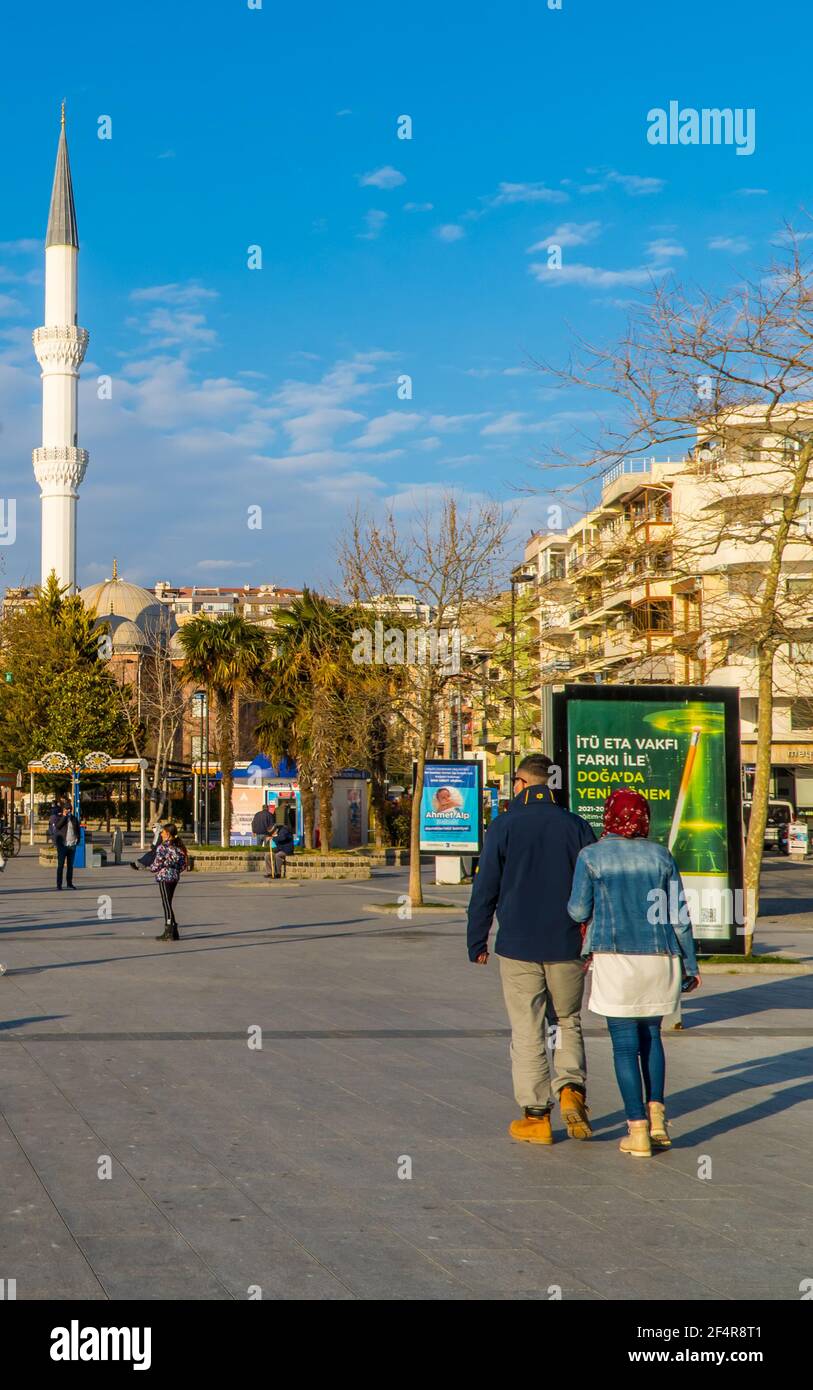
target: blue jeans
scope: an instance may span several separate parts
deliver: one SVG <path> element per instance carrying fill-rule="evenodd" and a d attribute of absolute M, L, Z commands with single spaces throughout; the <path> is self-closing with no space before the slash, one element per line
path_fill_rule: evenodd
<path fill-rule="evenodd" d="M 665 1056 L 661 1036 L 662 1017 L 640 1018 L 607 1017 L 607 1023 L 612 1043 L 615 1074 L 622 1097 L 627 1119 L 631 1121 L 647 1119 L 645 1101 L 664 1102 Z"/>

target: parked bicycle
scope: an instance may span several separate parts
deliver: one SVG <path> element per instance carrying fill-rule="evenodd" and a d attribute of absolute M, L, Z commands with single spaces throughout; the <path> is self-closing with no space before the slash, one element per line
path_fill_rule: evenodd
<path fill-rule="evenodd" d="M 9 858 L 20 854 L 22 840 L 21 831 L 12 827 L 4 820 L 0 820 L 0 855 L 4 858 Z"/>

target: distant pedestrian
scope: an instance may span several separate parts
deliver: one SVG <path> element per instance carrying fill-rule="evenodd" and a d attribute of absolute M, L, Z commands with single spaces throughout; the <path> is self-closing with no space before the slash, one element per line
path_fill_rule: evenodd
<path fill-rule="evenodd" d="M 602 838 L 582 850 L 577 861 L 568 910 L 575 922 L 589 922 L 582 953 L 593 958 L 592 990 L 588 1009 L 606 1017 L 612 1045 L 615 1070 L 628 1124 L 628 1135 L 620 1143 L 621 1150 L 634 1156 L 651 1156 L 653 1147 L 663 1149 L 671 1145 L 664 1111 L 665 1057 L 661 1035 L 663 1017 L 676 1011 L 683 987 L 696 988 L 701 983 L 680 871 L 664 845 L 648 841 L 650 814 L 648 801 L 638 792 L 618 788 L 605 803 Z"/>
<path fill-rule="evenodd" d="M 188 856 L 185 848 L 178 836 L 176 826 L 171 822 L 164 825 L 161 830 L 161 840 L 156 849 L 154 859 L 149 867 L 155 876 L 160 892 L 165 925 L 164 932 L 155 939 L 160 941 L 180 940 L 178 926 L 174 913 L 173 900 L 181 873 L 188 867 Z"/>
<path fill-rule="evenodd" d="M 285 862 L 287 858 L 294 850 L 294 838 L 290 828 L 287 824 L 275 825 L 268 838 L 269 852 L 266 858 L 266 878 L 281 878 L 284 873 Z"/>
<path fill-rule="evenodd" d="M 584 1140 L 592 1137 L 586 1102 L 586 1064 L 581 1019 L 585 974 L 580 957 L 581 933 L 566 911 L 579 850 L 596 839 L 586 821 L 558 804 L 548 784 L 552 761 L 543 754 L 530 754 L 519 763 L 507 812 L 489 824 L 468 910 L 468 951 L 471 962 L 488 964 L 488 937 L 495 911 L 499 926 L 494 949 L 500 960 L 502 986 L 511 1028 L 511 1055 L 514 1095 L 524 1114 L 508 1126 L 512 1139 L 549 1146 L 553 1141 L 550 1111 L 557 1097 L 569 1137 Z M 546 1046 L 546 1028 L 555 1013 L 554 1077 L 552 1082 Z"/>
<path fill-rule="evenodd" d="M 80 822 L 73 812 L 70 800 L 66 800 L 56 805 L 49 822 L 49 828 L 57 854 L 56 888 L 61 891 L 63 884 L 63 871 L 65 871 L 67 889 L 74 890 L 73 871 L 76 851 L 80 838 Z"/>

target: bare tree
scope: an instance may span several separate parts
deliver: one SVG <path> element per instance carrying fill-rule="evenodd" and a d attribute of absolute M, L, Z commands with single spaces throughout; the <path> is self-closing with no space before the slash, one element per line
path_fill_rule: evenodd
<path fill-rule="evenodd" d="M 394 712 L 406 723 L 416 759 L 416 778 L 411 821 L 409 896 L 413 906 L 423 902 L 420 869 L 420 805 L 425 767 L 445 692 L 465 679 L 459 657 L 461 620 L 467 607 L 488 601 L 496 591 L 499 562 L 508 527 L 502 508 L 493 502 L 462 508 L 453 494 L 447 494 L 435 510 L 429 501 L 413 516 L 403 521 L 391 508 L 380 522 L 357 514 L 340 545 L 340 560 L 346 589 L 353 602 L 367 606 L 372 622 L 379 611 L 392 613 L 394 596 L 412 595 L 424 609 L 425 621 L 413 636 L 406 630 L 402 646 L 394 636 L 383 661 L 399 667 L 401 678 Z"/>
<path fill-rule="evenodd" d="M 592 471 L 668 444 L 688 452 L 687 467 L 676 478 L 673 494 L 678 509 L 668 570 L 674 577 L 695 575 L 701 578 L 703 613 L 696 646 L 705 671 L 713 673 L 723 651 L 754 650 L 757 671 L 758 701 L 757 748 L 752 810 L 745 853 L 746 948 L 750 950 L 757 912 L 759 879 L 768 807 L 774 703 L 780 652 L 786 644 L 813 641 L 813 603 L 786 581 L 795 571 L 809 573 L 813 476 L 813 282 L 790 232 L 786 259 L 772 265 L 756 283 L 745 282 L 723 296 L 687 292 L 670 282 L 654 287 L 649 301 L 636 310 L 620 343 L 607 348 L 581 344 L 576 360 L 555 376 L 561 381 L 611 397 L 614 408 L 580 464 Z"/>
<path fill-rule="evenodd" d="M 150 793 L 150 810 L 153 820 L 163 815 L 168 798 L 168 765 L 172 760 L 190 698 L 189 692 L 180 676 L 178 659 L 173 656 L 170 644 L 172 634 L 170 614 L 163 613 L 145 625 L 145 643 L 139 654 L 137 679 L 134 684 L 120 686 L 122 706 L 128 725 L 130 738 L 136 757 L 145 758 L 152 766 Z"/>

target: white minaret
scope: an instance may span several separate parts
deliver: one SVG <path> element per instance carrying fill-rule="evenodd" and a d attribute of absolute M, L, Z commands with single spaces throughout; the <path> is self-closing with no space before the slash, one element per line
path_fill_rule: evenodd
<path fill-rule="evenodd" d="M 78 490 L 87 466 L 88 452 L 79 448 L 77 402 L 79 367 L 85 355 L 89 334 L 77 325 L 78 259 L 79 244 L 65 129 L 64 104 L 45 246 L 45 325 L 33 332 L 34 349 L 41 369 L 43 387 L 42 446 L 33 451 L 34 473 L 41 490 L 42 512 L 42 584 L 53 570 L 61 586 L 67 586 L 71 594 L 76 588 L 76 509 Z"/>

